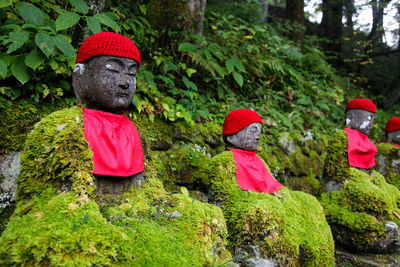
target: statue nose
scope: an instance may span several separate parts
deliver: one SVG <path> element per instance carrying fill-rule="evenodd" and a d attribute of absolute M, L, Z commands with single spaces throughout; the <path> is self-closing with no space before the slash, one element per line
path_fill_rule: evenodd
<path fill-rule="evenodd" d="M 126 77 L 121 77 L 121 79 L 120 79 L 118 84 L 121 89 L 128 89 L 130 86 L 128 79 L 124 78 Z"/>
<path fill-rule="evenodd" d="M 119 86 L 120 88 L 124 89 L 128 89 L 129 87 L 129 83 L 127 82 L 122 82 L 124 83 L 120 83 Z"/>

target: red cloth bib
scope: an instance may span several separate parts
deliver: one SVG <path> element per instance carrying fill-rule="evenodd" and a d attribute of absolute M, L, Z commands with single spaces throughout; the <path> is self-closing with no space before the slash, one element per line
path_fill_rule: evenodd
<path fill-rule="evenodd" d="M 124 114 L 120 115 L 91 109 L 83 108 L 84 114 L 84 136 L 93 152 L 94 169 L 93 174 L 125 177 L 133 175 L 144 171 L 143 156 L 142 148 L 139 135 L 135 126 Z"/>
<path fill-rule="evenodd" d="M 400 145 L 389 143 L 390 144 L 398 148 L 400 148 Z"/>
<path fill-rule="evenodd" d="M 236 167 L 236 177 L 238 185 L 241 189 L 246 190 L 254 191 L 255 192 L 272 193 L 279 190 L 283 186 L 273 178 L 266 167 L 261 159 L 254 152 L 237 149 L 229 149 L 233 154 L 234 159 Z"/>
<path fill-rule="evenodd" d="M 377 152 L 377 148 L 368 138 L 368 136 L 356 130 L 346 128 L 345 131 L 347 135 L 348 143 L 348 158 L 349 166 L 366 169 L 369 169 L 375 166 L 375 156 Z"/>

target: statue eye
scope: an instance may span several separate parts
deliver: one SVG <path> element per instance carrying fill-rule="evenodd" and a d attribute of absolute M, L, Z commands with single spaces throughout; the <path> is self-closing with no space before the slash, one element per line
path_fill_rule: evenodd
<path fill-rule="evenodd" d="M 373 118 L 370 116 L 368 116 L 368 120 L 371 120 Z"/>
<path fill-rule="evenodd" d="M 112 72 L 119 73 L 119 72 L 118 68 L 114 66 L 111 64 L 106 64 L 106 69 Z"/>

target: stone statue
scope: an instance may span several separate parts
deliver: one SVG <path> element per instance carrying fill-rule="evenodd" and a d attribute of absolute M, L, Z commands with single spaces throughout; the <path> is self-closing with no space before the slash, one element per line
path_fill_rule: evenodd
<path fill-rule="evenodd" d="M 88 38 L 82 45 L 79 51 L 73 73 L 72 80 L 74 90 L 79 103 L 84 107 L 85 121 L 85 136 L 93 152 L 94 170 L 96 191 L 101 194 L 113 194 L 125 191 L 135 184 L 140 185 L 143 181 L 143 158 L 141 145 L 138 133 L 134 125 L 123 113 L 131 103 L 136 89 L 136 76 L 140 63 L 140 54 L 133 42 L 121 35 L 113 33 L 99 33 Z"/>
<path fill-rule="evenodd" d="M 375 168 L 378 172 L 384 176 L 387 182 L 395 186 L 400 189 L 400 131 L 400 117 L 394 117 L 389 119 L 387 123 L 385 128 L 387 143 L 380 143 L 377 145 L 378 153 L 376 158 L 377 160 Z"/>
<path fill-rule="evenodd" d="M 389 119 L 385 128 L 385 133 L 386 131 L 388 143 L 390 143 L 394 145 L 395 146 L 400 148 L 400 118 L 398 117 L 394 117 L 390 119 Z"/>
<path fill-rule="evenodd" d="M 385 178 L 374 169 L 377 150 L 376 146 L 367 138 L 375 117 L 376 107 L 372 101 L 360 98 L 351 100 L 346 107 L 346 129 L 337 131 L 331 140 L 328 147 L 324 170 L 324 183 L 326 192 L 321 195 L 321 202 L 323 206 L 334 237 L 338 245 L 347 249 L 361 252 L 384 253 L 389 253 L 398 249 L 396 239 L 399 235 L 398 223 L 400 222 L 396 215 L 398 211 L 397 203 L 400 199 L 400 191 L 392 185 L 386 182 Z"/>
<path fill-rule="evenodd" d="M 323 213 L 322 207 L 314 197 L 304 192 L 289 190 L 273 178 L 267 165 L 256 153 L 258 149 L 263 121 L 259 114 L 251 110 L 245 109 L 237 109 L 228 114 L 223 124 L 223 139 L 229 147 L 229 151 L 225 151 L 212 158 L 207 167 L 208 184 L 217 204 L 221 206 L 228 224 L 228 232 L 234 245 L 233 249 L 236 260 L 252 266 L 265 264 L 283 266 L 323 266 L 331 266 L 334 261 L 334 247 L 332 235 Z M 285 234 L 290 232 L 290 237 Z"/>
<path fill-rule="evenodd" d="M 143 182 L 144 163 L 141 142 L 138 132 L 132 121 L 123 114 L 131 102 L 136 88 L 136 74 L 140 65 L 140 55 L 132 41 L 120 34 L 101 32 L 86 39 L 79 50 L 73 74 L 73 84 L 80 106 L 74 106 L 56 111 L 42 118 L 28 135 L 21 156 L 21 171 L 18 179 L 17 206 L 26 208 L 16 209 L 0 238 L 0 265 L 59 265 L 74 266 L 78 265 L 93 266 L 113 265 L 130 266 L 170 266 L 176 263 L 188 266 L 220 265 L 231 260 L 230 252 L 226 248 L 226 226 L 222 210 L 216 206 L 195 200 L 186 193 L 173 193 L 166 191 L 153 168 L 157 159 L 151 153 L 145 158 L 148 171 Z"/>

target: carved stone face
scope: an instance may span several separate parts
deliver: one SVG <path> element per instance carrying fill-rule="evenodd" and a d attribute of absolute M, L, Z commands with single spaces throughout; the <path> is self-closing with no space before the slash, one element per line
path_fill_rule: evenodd
<path fill-rule="evenodd" d="M 368 135 L 373 123 L 375 116 L 375 114 L 371 112 L 365 110 L 359 109 L 351 109 L 346 112 L 346 126 L 352 129 L 357 130 L 362 133 L 366 135 Z"/>
<path fill-rule="evenodd" d="M 257 151 L 259 144 L 262 125 L 258 122 L 256 122 L 249 125 L 248 126 L 237 133 L 227 136 L 226 139 L 228 142 L 236 148 L 249 151 Z"/>
<path fill-rule="evenodd" d="M 400 130 L 396 130 L 398 131 L 394 131 L 387 134 L 388 138 L 388 142 L 393 144 L 400 145 Z"/>
<path fill-rule="evenodd" d="M 96 56 L 83 63 L 76 64 L 73 72 L 72 81 L 75 93 L 79 103 L 87 108 L 104 111 L 117 114 L 122 114 L 132 101 L 136 87 L 136 75 L 139 65 L 135 60 L 127 58 L 111 56 Z"/>

